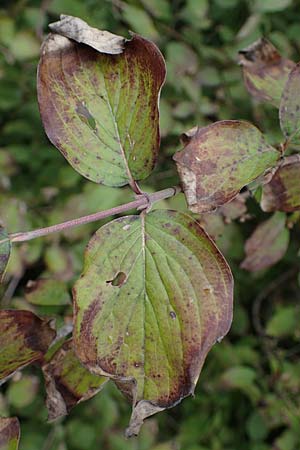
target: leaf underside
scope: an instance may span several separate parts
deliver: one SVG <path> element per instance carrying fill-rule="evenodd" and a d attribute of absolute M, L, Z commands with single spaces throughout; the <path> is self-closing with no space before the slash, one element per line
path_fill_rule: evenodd
<path fill-rule="evenodd" d="M 161 87 L 164 81 L 166 69 L 163 58 L 156 45 L 135 34 L 130 41 L 126 41 L 123 53 L 116 55 L 103 54 L 86 45 L 80 44 L 58 34 L 50 34 L 44 43 L 39 65 L 37 86 L 40 111 L 44 127 L 50 141 L 58 148 L 75 170 L 88 179 L 111 186 L 121 186 L 147 177 L 153 169 L 157 156 L 160 141 L 158 101 Z"/>
<path fill-rule="evenodd" d="M 276 212 L 272 217 L 258 226 L 248 240 L 247 240 L 245 245 L 246 257 L 241 264 L 241 268 L 253 272 L 269 268 L 280 260 L 286 252 L 289 242 L 289 231 L 286 227 L 286 215 L 281 212 Z"/>
<path fill-rule="evenodd" d="M 18 450 L 19 441 L 20 437 L 20 427 L 18 419 L 16 417 L 8 418 L 0 417 L 0 450 Z"/>
<path fill-rule="evenodd" d="M 299 97 L 300 85 L 300 63 L 298 63 L 293 69 L 290 73 L 283 92 L 279 112 L 280 124 L 282 131 L 287 139 L 292 143 L 296 144 L 300 144 L 300 101 Z"/>
<path fill-rule="evenodd" d="M 220 253 L 196 221 L 187 215 L 178 212 L 157 210 L 145 216 L 130 216 L 117 219 L 98 230 L 88 245 L 85 256 L 84 272 L 75 285 L 74 291 L 75 313 L 74 342 L 77 356 L 93 372 L 112 377 L 131 400 L 134 408 L 127 435 L 137 434 L 144 418 L 160 410 L 173 406 L 183 398 L 193 392 L 207 353 L 213 344 L 227 333 L 232 319 L 232 297 L 233 281 L 229 267 Z"/>
<path fill-rule="evenodd" d="M 176 153 L 174 157 L 189 207 L 194 212 L 198 213 L 211 211 L 233 199 L 243 187 L 261 175 L 278 160 L 280 155 L 278 151 L 266 142 L 263 135 L 255 126 L 248 122 L 231 120 L 224 120 L 202 128 L 195 129 L 193 134 L 186 135 L 186 145 L 183 150 Z"/>
<path fill-rule="evenodd" d="M 239 52 L 240 64 L 242 66 L 245 85 L 251 95 L 261 101 L 269 101 L 277 107 L 279 106 L 282 93 L 290 72 L 296 64 L 292 61 L 282 57 L 274 46 L 266 38 L 261 38 L 246 48 Z"/>
<path fill-rule="evenodd" d="M 27 365 L 42 358 L 55 336 L 55 331 L 49 327 L 48 322 L 44 321 L 29 311 L 21 310 L 0 310 L 0 380 L 4 380 L 18 369 L 22 368 Z"/>
<path fill-rule="evenodd" d="M 9 239 L 8 235 L 6 231 L 3 227 L 0 226 L 0 283 L 2 279 L 8 262 L 11 250 L 11 243 Z"/>
<path fill-rule="evenodd" d="M 47 398 L 46 403 L 48 411 L 48 420 L 54 420 L 69 413 L 71 409 L 80 402 L 87 400 L 95 395 L 101 390 L 108 379 L 104 377 L 91 374 L 86 368 L 82 366 L 75 354 L 73 348 L 73 340 L 65 341 L 62 346 L 54 355 L 48 363 L 43 366 L 43 372 L 45 377 Z"/>
<path fill-rule="evenodd" d="M 263 186 L 261 204 L 263 211 L 270 212 L 277 211 L 292 212 L 300 210 L 300 159 L 295 155 L 287 157 L 282 165 L 277 169 L 270 182 Z"/>

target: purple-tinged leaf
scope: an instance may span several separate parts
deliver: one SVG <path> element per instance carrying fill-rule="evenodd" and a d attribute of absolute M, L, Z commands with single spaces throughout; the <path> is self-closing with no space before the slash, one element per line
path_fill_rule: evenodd
<path fill-rule="evenodd" d="M 1 283 L 8 262 L 11 250 L 11 242 L 7 233 L 5 229 L 0 225 L 0 281 Z"/>
<path fill-rule="evenodd" d="M 261 132 L 249 122 L 224 120 L 202 128 L 194 128 L 192 133 L 184 134 L 186 144 L 183 150 L 176 153 L 174 157 L 189 207 L 194 212 L 199 213 L 211 211 L 235 198 L 241 189 L 261 175 L 279 159 L 280 153 L 266 142 Z"/>
<path fill-rule="evenodd" d="M 43 370 L 45 379 L 47 396 L 46 403 L 48 411 L 48 420 L 54 420 L 69 413 L 71 409 L 80 402 L 90 399 L 100 391 L 108 380 L 108 378 L 102 376 L 98 376 L 91 373 L 82 365 L 76 356 L 73 349 L 73 341 L 69 340 L 62 345 L 47 364 L 43 365 Z"/>
<path fill-rule="evenodd" d="M 133 403 L 133 412 L 127 435 L 137 434 L 145 418 L 159 411 L 173 406 L 185 397 L 193 393 L 205 358 L 212 345 L 227 333 L 232 320 L 233 280 L 228 265 L 214 244 L 195 220 L 187 215 L 178 212 L 163 210 L 156 210 L 146 215 L 122 217 L 113 221 L 99 229 L 89 243 L 86 251 L 83 274 L 74 286 L 74 306 L 75 310 L 74 339 L 76 355 L 93 373 L 113 378 L 118 386 Z"/>
<path fill-rule="evenodd" d="M 41 360 L 55 336 L 55 331 L 50 327 L 48 322 L 39 318 L 30 311 L 20 310 L 0 310 L 0 380 L 4 380 L 18 369 L 20 369 L 33 362 Z"/>
<path fill-rule="evenodd" d="M 289 143 L 300 144 L 300 100 L 299 96 L 300 88 L 300 63 L 298 63 L 292 70 L 290 73 L 283 92 L 280 104 L 279 114 L 280 120 L 280 124 L 282 131 Z"/>
<path fill-rule="evenodd" d="M 50 34 L 44 42 L 39 66 L 37 87 L 40 112 L 45 130 L 51 142 L 58 148 L 75 170 L 88 179 L 98 183 L 102 183 L 110 186 L 135 185 L 135 180 L 145 179 L 151 172 L 156 161 L 160 142 L 158 100 L 166 72 L 164 59 L 156 46 L 151 42 L 135 34 L 130 41 L 125 42 L 123 54 L 111 55 L 100 53 L 87 45 L 83 45 L 58 34 Z"/>
<path fill-rule="evenodd" d="M 289 241 L 289 231 L 286 227 L 286 215 L 281 212 L 276 212 L 272 217 L 258 226 L 250 237 L 246 242 L 245 247 L 246 257 L 241 264 L 241 268 L 253 272 L 269 268 L 270 267 L 282 259 L 288 247 Z"/>
<path fill-rule="evenodd" d="M 300 211 L 300 158 L 297 154 L 286 158 L 282 164 L 277 168 L 270 182 L 263 186 L 261 204 L 263 211 L 269 212 L 278 211 L 289 212 Z"/>
<path fill-rule="evenodd" d="M 261 101 L 269 101 L 277 107 L 279 106 L 282 93 L 289 74 L 295 65 L 294 62 L 281 56 L 276 48 L 266 38 L 261 38 L 243 50 L 239 51 L 239 62 L 243 69 L 244 81 L 247 89 L 253 97 Z"/>
<path fill-rule="evenodd" d="M 16 417 L 8 418 L 0 417 L 0 450 L 18 450 L 19 446 L 20 434 L 20 428 L 19 421 Z"/>

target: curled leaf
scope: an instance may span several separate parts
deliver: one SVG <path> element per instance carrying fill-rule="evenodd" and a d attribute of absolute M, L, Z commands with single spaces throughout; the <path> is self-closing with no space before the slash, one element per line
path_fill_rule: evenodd
<path fill-rule="evenodd" d="M 48 411 L 48 419 L 53 420 L 64 415 L 68 414 L 71 409 L 80 402 L 87 400 L 95 395 L 101 390 L 108 379 L 102 376 L 97 376 L 90 373 L 80 362 L 74 353 L 72 340 L 68 340 L 61 346 L 48 363 L 43 366 L 43 371 L 46 383 L 46 390 L 47 396 L 46 403 Z"/>
<path fill-rule="evenodd" d="M 269 101 L 276 106 L 279 107 L 281 96 L 289 74 L 295 65 L 293 61 L 282 57 L 272 43 L 263 37 L 244 49 L 239 51 L 239 63 L 243 69 L 244 81 L 247 89 L 251 95 L 261 101 Z"/>
<path fill-rule="evenodd" d="M 279 111 L 280 125 L 283 133 L 288 141 L 293 143 L 300 144 L 300 102 L 299 98 L 300 82 L 300 63 L 297 63 L 290 73 L 283 92 Z"/>
<path fill-rule="evenodd" d="M 112 186 L 135 185 L 135 180 L 144 179 L 151 173 L 157 158 L 160 139 L 159 132 L 159 119 L 158 100 L 166 72 L 164 59 L 156 46 L 151 42 L 137 35 L 125 43 L 123 53 L 116 55 L 104 54 L 57 34 L 50 34 L 43 44 L 41 57 L 39 65 L 37 86 L 40 111 L 44 127 L 50 141 L 58 148 L 75 170 L 90 180 Z"/>
<path fill-rule="evenodd" d="M 11 242 L 7 233 L 5 229 L 0 225 L 0 282 L 1 282 L 8 262 L 11 250 Z"/>
<path fill-rule="evenodd" d="M 269 212 L 277 211 L 292 212 L 300 210 L 300 159 L 297 154 L 289 157 L 285 158 L 284 162 L 277 168 L 270 182 L 264 185 L 262 191 L 261 206 L 264 211 Z"/>
<path fill-rule="evenodd" d="M 115 54 L 123 53 L 122 52 L 124 48 L 125 38 L 118 36 L 106 31 L 102 31 L 89 26 L 86 22 L 79 18 L 67 15 L 61 15 L 60 20 L 49 25 L 49 28 L 54 32 L 61 35 L 76 41 L 76 42 L 85 44 L 102 53 Z"/>
<path fill-rule="evenodd" d="M 4 379 L 19 369 L 35 361 L 41 360 L 55 336 L 55 331 L 50 327 L 48 322 L 41 319 L 29 311 L 21 310 L 0 310 L 0 380 Z"/>
<path fill-rule="evenodd" d="M 20 437 L 20 426 L 19 421 L 16 417 L 8 418 L 0 417 L 0 450 L 18 450 Z"/>
<path fill-rule="evenodd" d="M 193 392 L 206 356 L 212 345 L 227 333 L 232 319 L 232 297 L 233 281 L 229 267 L 221 254 L 197 222 L 187 215 L 175 211 L 156 210 L 146 215 L 121 217 L 100 228 L 90 241 L 86 250 L 83 274 L 74 286 L 74 305 L 75 309 L 74 342 L 77 356 L 93 372 L 113 378 L 119 387 L 133 403 L 133 412 L 127 435 L 137 434 L 144 419 L 155 412 L 171 407 Z M 112 280 L 120 280 L 115 284 Z"/>
<path fill-rule="evenodd" d="M 196 130 L 186 136 L 186 144 L 183 150 L 176 153 L 173 158 L 176 162 L 178 170 L 189 207 L 192 211 L 198 213 L 211 211 L 233 199 L 243 187 L 261 175 L 271 166 L 275 164 L 280 155 L 278 151 L 267 143 L 261 132 L 251 123 L 242 121 L 224 120 Z"/>
<path fill-rule="evenodd" d="M 282 258 L 286 252 L 289 242 L 289 231 L 286 227 L 286 214 L 279 212 L 277 212 L 269 219 L 258 226 L 248 240 L 247 240 L 245 245 L 246 257 L 241 264 L 241 268 L 253 272 L 260 270 L 267 269 L 282 259 Z"/>

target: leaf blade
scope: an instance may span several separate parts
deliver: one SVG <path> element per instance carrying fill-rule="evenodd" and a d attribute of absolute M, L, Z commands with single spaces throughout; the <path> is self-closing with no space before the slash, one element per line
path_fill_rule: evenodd
<path fill-rule="evenodd" d="M 0 417 L 0 450 L 18 450 L 19 446 L 20 434 L 20 428 L 19 421 L 16 417 L 8 418 Z"/>
<path fill-rule="evenodd" d="M 281 129 L 284 135 L 289 142 L 299 144 L 300 128 L 300 103 L 298 100 L 298 95 L 300 87 L 300 63 L 297 63 L 291 71 L 285 85 L 280 104 L 279 112 L 279 116 Z"/>
<path fill-rule="evenodd" d="M 243 50 L 239 51 L 239 64 L 242 66 L 245 86 L 252 96 L 261 101 L 268 101 L 277 107 L 279 107 L 282 93 L 289 74 L 295 65 L 293 61 L 283 58 L 271 42 L 264 38 L 261 38 Z"/>
<path fill-rule="evenodd" d="M 232 310 L 232 278 L 230 270 L 222 256 L 198 224 L 190 217 L 180 213 L 156 210 L 145 217 L 131 216 L 115 220 L 102 228 L 94 235 L 87 248 L 83 275 L 77 282 L 74 289 L 75 315 L 74 339 L 77 356 L 91 370 L 112 377 L 121 385 L 133 402 L 134 408 L 128 435 L 136 434 L 145 417 L 174 404 L 193 392 L 206 355 L 212 345 L 227 333 L 231 322 Z M 126 274 L 120 286 L 111 283 L 119 273 Z M 195 264 L 198 270 L 188 269 Z M 199 318 L 200 303 L 203 315 Z"/>
<path fill-rule="evenodd" d="M 39 360 L 43 357 L 55 335 L 55 331 L 49 327 L 48 322 L 44 321 L 29 311 L 17 310 L 0 310 L 0 346 L 1 350 L 0 359 L 0 380 L 4 380 L 18 369 L 22 368 L 31 363 Z"/>
<path fill-rule="evenodd" d="M 122 186 L 147 177 L 155 165 L 160 140 L 158 100 L 166 72 L 164 60 L 158 48 L 152 43 L 137 35 L 125 43 L 124 52 L 118 55 L 103 54 L 89 47 L 77 43 L 57 34 L 51 34 L 44 43 L 38 70 L 38 98 L 41 116 L 46 133 L 51 142 L 58 148 L 74 169 L 87 179 L 110 186 Z"/>
<path fill-rule="evenodd" d="M 243 187 L 258 177 L 278 160 L 280 155 L 276 149 L 267 144 L 263 136 L 257 128 L 249 122 L 233 120 L 224 120 L 202 128 L 194 129 L 192 133 L 185 134 L 185 148 L 172 156 L 176 163 L 188 204 L 191 210 L 198 213 L 211 211 L 235 198 Z"/>

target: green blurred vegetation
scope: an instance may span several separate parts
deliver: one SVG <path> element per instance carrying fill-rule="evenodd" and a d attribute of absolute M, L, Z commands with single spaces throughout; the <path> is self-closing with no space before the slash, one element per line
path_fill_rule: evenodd
<path fill-rule="evenodd" d="M 268 134 L 270 142 L 277 143 L 281 140 L 276 109 L 253 102 L 244 88 L 240 69 L 237 64 L 237 51 L 265 34 L 286 56 L 298 62 L 300 53 L 300 6 L 297 0 L 56 0 L 1 0 L 0 5 L 0 216 L 10 232 L 24 231 L 111 207 L 130 200 L 132 195 L 127 188 L 117 189 L 99 186 L 85 180 L 70 167 L 61 155 L 46 139 L 39 115 L 36 96 L 35 79 L 40 44 L 48 23 L 57 20 L 60 13 L 78 16 L 99 28 L 128 36 L 128 29 L 140 33 L 156 42 L 166 59 L 168 71 L 167 81 L 162 91 L 161 110 L 162 145 L 157 168 L 142 187 L 150 191 L 177 184 L 178 178 L 171 156 L 179 147 L 179 135 L 196 124 L 200 126 L 222 119 L 244 119 L 252 121 Z M 148 420 L 138 438 L 126 441 L 122 436 L 130 415 L 130 407 L 111 382 L 93 399 L 76 407 L 67 418 L 51 424 L 46 423 L 45 393 L 40 371 L 35 367 L 28 368 L 0 388 L 0 415 L 17 415 L 21 422 L 21 450 L 119 450 L 298 450 L 300 446 L 300 357 L 299 226 L 292 229 L 289 249 L 282 261 L 270 269 L 252 275 L 238 268 L 244 253 L 244 243 L 258 223 L 270 216 L 262 213 L 254 198 L 246 202 L 251 219 L 243 223 L 233 222 L 221 227 L 219 243 L 233 270 L 236 286 L 234 322 L 229 336 L 213 348 L 205 364 L 194 398 L 188 398 L 179 405 Z M 84 248 L 92 232 L 100 227 L 98 222 L 14 247 L 7 274 L 7 284 L 2 288 L 2 307 L 29 309 L 40 315 L 56 317 L 58 326 L 70 323 L 72 312 L 69 304 L 48 306 L 47 298 L 40 307 L 25 299 L 25 287 L 28 281 L 42 277 L 59 279 L 69 290 L 81 271 Z M 186 210 L 184 199 L 181 195 L 160 205 Z"/>

